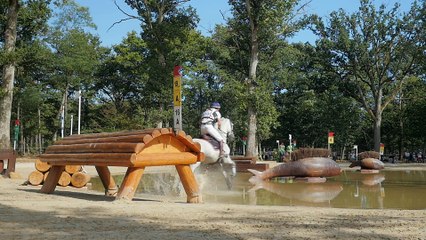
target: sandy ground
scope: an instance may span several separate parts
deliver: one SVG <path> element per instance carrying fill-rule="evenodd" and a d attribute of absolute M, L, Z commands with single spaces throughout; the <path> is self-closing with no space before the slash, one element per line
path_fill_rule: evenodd
<path fill-rule="evenodd" d="M 64 188 L 58 187 L 54 194 L 43 194 L 39 192 L 40 187 L 23 185 L 29 173 L 35 169 L 32 160 L 17 162 L 16 170 L 18 177 L 14 179 L 0 177 L 0 239 L 189 239 L 332 239 L 426 239 L 426 210 L 370 210 L 300 207 L 272 206 L 253 206 L 209 203 L 199 204 L 187 204 L 184 198 L 158 198 L 151 196 L 139 196 L 130 201 L 114 201 L 100 193 L 86 189 Z M 125 168 L 113 168 L 112 173 L 123 173 Z M 87 167 L 87 171 L 92 175 L 97 175 L 93 167 Z M 154 168 L 150 171 L 166 170 Z M 401 168 L 408 168 L 403 165 L 397 165 Z M 426 165 L 420 168 L 426 169 Z"/>

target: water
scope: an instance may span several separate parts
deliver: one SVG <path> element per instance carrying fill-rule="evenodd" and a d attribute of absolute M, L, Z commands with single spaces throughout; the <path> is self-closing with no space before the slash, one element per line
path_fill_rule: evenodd
<path fill-rule="evenodd" d="M 233 190 L 228 190 L 222 175 L 210 172 L 208 176 L 204 176 L 198 179 L 202 190 L 203 202 L 208 203 L 224 203 L 250 205 L 310 206 L 319 207 L 374 209 L 426 209 L 426 171 L 414 170 L 384 170 L 374 174 L 367 174 L 356 171 L 345 171 L 337 177 L 328 178 L 325 183 L 311 183 L 301 182 L 291 178 L 277 178 L 270 181 L 264 181 L 256 185 L 251 184 L 248 180 L 252 175 L 248 173 L 239 173 L 234 180 Z M 144 194 L 173 197 L 186 196 L 181 185 L 177 174 L 163 173 L 156 174 L 144 174 L 141 182 L 136 193 L 136 197 L 146 195 Z M 103 191 L 103 187 L 99 179 L 92 179 L 93 189 Z M 117 183 L 121 182 L 122 176 L 115 177 Z"/>

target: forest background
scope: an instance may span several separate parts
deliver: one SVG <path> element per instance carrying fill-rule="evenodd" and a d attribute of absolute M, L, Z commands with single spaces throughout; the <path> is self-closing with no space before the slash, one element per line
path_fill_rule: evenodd
<path fill-rule="evenodd" d="M 130 32 L 122 42 L 111 47 L 101 46 L 99 37 L 90 32 L 95 26 L 87 8 L 80 6 L 74 1 L 33 1 L 0 0 L 1 53 L 0 60 L 2 72 L 0 98 L 0 149 L 14 146 L 21 155 L 38 154 L 61 136 L 61 114 L 64 119 L 64 136 L 77 133 L 80 92 L 81 102 L 81 133 L 105 132 L 140 129 L 154 127 L 173 127 L 172 98 L 173 67 L 180 64 L 183 68 L 183 130 L 193 136 L 199 136 L 199 117 L 212 101 L 220 101 L 222 114 L 232 120 L 237 139 L 231 144 L 235 153 L 241 153 L 243 146 L 247 156 L 261 155 L 262 150 L 277 148 L 277 142 L 289 144 L 289 133 L 297 147 L 327 147 L 328 132 L 334 132 L 334 143 L 330 147 L 343 159 L 357 144 L 359 151 L 379 149 L 381 143 L 385 144 L 385 153 L 399 155 L 407 151 L 425 151 L 426 147 L 425 11 L 425 0 L 414 1 L 408 11 L 401 11 L 399 4 L 389 7 L 384 5 L 376 6 L 372 0 L 361 0 L 359 9 L 352 14 L 341 9 L 333 12 L 326 18 L 304 14 L 304 9 L 310 1 L 248 0 L 229 1 L 231 12 L 224 24 L 217 25 L 210 36 L 204 36 L 196 29 L 199 19 L 189 0 L 173 1 L 148 1 L 124 0 L 138 15 L 125 15 L 130 19 L 139 19 L 140 33 Z M 319 38 L 315 43 L 291 43 L 287 40 L 303 28 L 313 31 Z"/>

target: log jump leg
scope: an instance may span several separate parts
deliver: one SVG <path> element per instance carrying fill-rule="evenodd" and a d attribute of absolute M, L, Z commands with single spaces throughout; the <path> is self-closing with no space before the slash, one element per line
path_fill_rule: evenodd
<path fill-rule="evenodd" d="M 202 197 L 199 191 L 198 185 L 196 181 L 195 177 L 189 165 L 176 165 L 176 168 L 184 188 L 187 195 L 187 202 L 190 203 L 201 203 L 202 201 Z"/>
<path fill-rule="evenodd" d="M 116 197 L 116 200 L 132 200 L 132 197 L 133 198 L 139 183 L 143 174 L 145 167 L 139 167 L 137 168 L 133 167 L 129 167 L 123 180 L 118 193 Z"/>
<path fill-rule="evenodd" d="M 11 172 L 15 172 L 16 160 L 16 155 L 14 151 L 12 151 L 9 155 L 7 166 L 7 169 L 5 175 L 9 177 Z"/>
<path fill-rule="evenodd" d="M 65 168 L 65 166 L 52 166 L 50 170 L 46 180 L 41 189 L 41 192 L 44 193 L 51 193 L 55 190 L 56 186 L 57 185 L 61 175 Z"/>
<path fill-rule="evenodd" d="M 107 166 L 95 166 L 96 169 L 100 178 L 105 189 L 105 195 L 108 196 L 116 196 L 116 195 L 118 191 L 118 187 L 115 182 Z"/>

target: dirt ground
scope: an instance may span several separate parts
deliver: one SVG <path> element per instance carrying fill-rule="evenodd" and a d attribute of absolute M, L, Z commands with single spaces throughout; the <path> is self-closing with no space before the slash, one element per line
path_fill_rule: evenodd
<path fill-rule="evenodd" d="M 157 198 L 153 196 L 139 196 L 130 201 L 114 201 L 101 193 L 86 189 L 64 188 L 58 187 L 54 194 L 43 194 L 39 192 L 40 186 L 31 186 L 23 185 L 31 171 L 36 170 L 32 159 L 22 159 L 17 162 L 16 171 L 17 175 L 12 179 L 0 177 L 0 239 L 189 239 L 347 239 L 426 239 L 426 210 L 372 210 L 278 206 L 259 206 L 210 203 L 196 204 L 187 204 L 184 198 Z M 413 165 L 397 164 L 393 168 L 413 169 Z M 113 173 L 125 173 L 125 168 L 112 168 Z M 87 166 L 87 170 L 92 176 L 97 175 L 93 168 Z M 414 168 L 426 169 L 426 164 Z M 152 171 L 163 170 L 153 168 Z"/>

